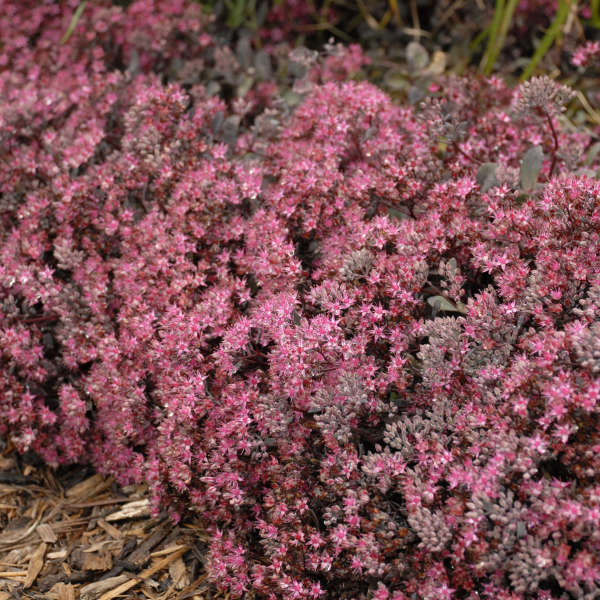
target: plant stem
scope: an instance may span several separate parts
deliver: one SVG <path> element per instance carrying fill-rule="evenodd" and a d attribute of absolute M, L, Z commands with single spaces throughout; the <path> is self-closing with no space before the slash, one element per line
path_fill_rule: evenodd
<path fill-rule="evenodd" d="M 456 151 L 466 158 L 466 159 L 475 164 L 482 164 L 481 160 L 476 159 L 460 148 L 459 144 L 457 142 L 453 142 L 453 146 Z"/>
<path fill-rule="evenodd" d="M 552 161 L 549 174 L 549 179 L 552 177 L 556 163 L 557 159 L 557 153 L 559 145 L 558 140 L 557 133 L 549 113 L 545 112 L 548 122 L 550 126 L 553 138 L 554 146 L 552 156 Z"/>
<path fill-rule="evenodd" d="M 550 26 L 547 30 L 532 58 L 520 77 L 520 82 L 529 78 L 540 61 L 552 45 L 561 32 L 563 26 L 567 20 L 570 9 L 570 3 L 566 0 L 559 0 L 559 5 L 553 20 Z"/>

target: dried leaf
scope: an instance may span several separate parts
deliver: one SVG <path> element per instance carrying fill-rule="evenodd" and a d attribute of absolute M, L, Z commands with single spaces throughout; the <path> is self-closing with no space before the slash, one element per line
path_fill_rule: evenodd
<path fill-rule="evenodd" d="M 433 55 L 430 63 L 427 68 L 422 71 L 421 76 L 426 77 L 430 77 L 437 76 L 441 75 L 445 71 L 447 64 L 447 55 L 442 51 L 436 51 Z"/>
<path fill-rule="evenodd" d="M 526 191 L 532 190 L 536 184 L 542 167 L 544 156 L 541 146 L 534 146 L 527 151 L 523 157 L 520 172 L 520 178 L 521 188 Z"/>

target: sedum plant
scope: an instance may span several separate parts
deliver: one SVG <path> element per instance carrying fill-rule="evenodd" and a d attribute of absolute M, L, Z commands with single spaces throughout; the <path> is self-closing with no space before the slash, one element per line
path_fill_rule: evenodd
<path fill-rule="evenodd" d="M 349 80 L 365 61 L 357 48 L 330 47 L 320 57 L 298 49 L 291 57 L 266 55 L 273 65 L 283 65 L 277 78 L 238 85 L 250 71 L 216 36 L 196 3 L 139 0 L 122 9 L 104 1 L 88 5 L 64 45 L 59 43 L 79 3 L 3 2 L 0 66 L 2 154 L 0 184 L 0 431 L 22 452 L 33 450 L 52 466 L 85 461 L 123 483 L 148 482 L 156 512 L 166 507 L 174 521 L 194 511 L 210 532 L 209 576 L 234 597 L 306 599 L 595 598 L 600 581 L 600 501 L 599 462 L 600 183 L 582 173 L 590 139 L 561 127 L 560 112 L 571 94 L 547 78 L 510 90 L 499 79 L 445 77 L 431 87 L 423 107 L 398 106 L 372 84 Z"/>

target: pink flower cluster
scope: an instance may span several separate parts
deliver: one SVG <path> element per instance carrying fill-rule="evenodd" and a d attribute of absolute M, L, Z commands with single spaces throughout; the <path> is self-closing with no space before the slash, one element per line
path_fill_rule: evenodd
<path fill-rule="evenodd" d="M 286 600 L 326 598 L 398 600 L 595 598 L 600 587 L 600 200 L 600 183 L 581 172 L 589 142 L 585 135 L 560 130 L 560 103 L 569 97 L 544 79 L 514 92 L 498 80 L 446 78 L 437 83 L 427 109 L 398 106 L 372 84 L 340 80 L 340 71 L 363 62 L 357 50 L 330 56 L 310 79 L 295 111 L 278 98 L 279 88 L 253 87 L 246 98 L 221 99 L 206 81 L 189 79 L 193 65 L 210 73 L 220 49 L 196 3 L 141 0 L 122 9 L 105 2 L 91 3 L 67 43 L 60 42 L 77 2 L 53 4 L 2 1 L 0 216 L 0 433 L 22 450 L 32 449 L 52 465 L 84 460 L 123 483 L 147 481 L 156 511 L 167 506 L 174 520 L 194 510 L 211 533 L 209 573 L 234 596 Z M 518 180 L 532 146 L 544 156 L 536 181 L 524 192 Z M 494 162 L 497 178 L 483 190 L 481 171 Z"/>
<path fill-rule="evenodd" d="M 596 41 L 588 41 L 577 48 L 572 57 L 572 64 L 579 67 L 585 67 L 594 62 L 594 59 L 598 60 L 600 56 L 600 42 Z"/>
<path fill-rule="evenodd" d="M 303 0 L 282 0 L 278 2 L 269 3 L 268 12 L 266 18 L 266 22 L 260 30 L 261 38 L 268 43 L 277 43 L 302 34 L 306 35 L 307 27 L 313 24 L 317 19 L 317 10 L 314 3 Z"/>

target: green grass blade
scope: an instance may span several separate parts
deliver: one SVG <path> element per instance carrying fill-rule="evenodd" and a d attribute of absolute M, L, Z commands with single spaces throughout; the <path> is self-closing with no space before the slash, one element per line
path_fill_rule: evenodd
<path fill-rule="evenodd" d="M 490 61 L 493 50 L 497 41 L 497 37 L 504 11 L 505 4 L 505 0 L 496 0 L 496 2 L 493 19 L 489 31 L 489 35 L 488 44 L 482 61 L 484 72 L 485 73 L 491 72 L 492 64 L 490 67 Z"/>
<path fill-rule="evenodd" d="M 489 36 L 490 32 L 490 27 L 488 27 L 479 32 L 475 38 L 470 42 L 469 47 L 470 52 L 476 52 L 479 48 L 485 38 Z"/>
<path fill-rule="evenodd" d="M 518 3 L 518 0 L 510 0 L 504 12 L 498 33 L 498 37 L 491 60 L 491 66 L 492 68 L 495 64 L 504 44 L 505 40 L 513 18 L 514 12 Z M 491 67 L 490 71 L 487 75 L 491 74 Z"/>
<path fill-rule="evenodd" d="M 66 43 L 72 34 L 78 23 L 87 3 L 87 0 L 83 0 L 79 5 L 75 11 L 67 29 L 67 30 L 60 41 L 61 45 Z"/>
<path fill-rule="evenodd" d="M 570 3 L 566 0 L 559 0 L 559 5 L 556 14 L 529 63 L 520 77 L 520 80 L 523 81 L 529 78 L 543 57 L 553 44 L 560 34 L 563 26 L 567 20 L 570 8 Z"/>
<path fill-rule="evenodd" d="M 512 22 L 513 15 L 519 0 L 509 0 L 508 4 L 505 8 L 501 17 L 499 26 L 494 37 L 495 38 L 495 42 L 490 51 L 484 72 L 486 76 L 490 75 L 504 44 L 508 31 Z"/>

